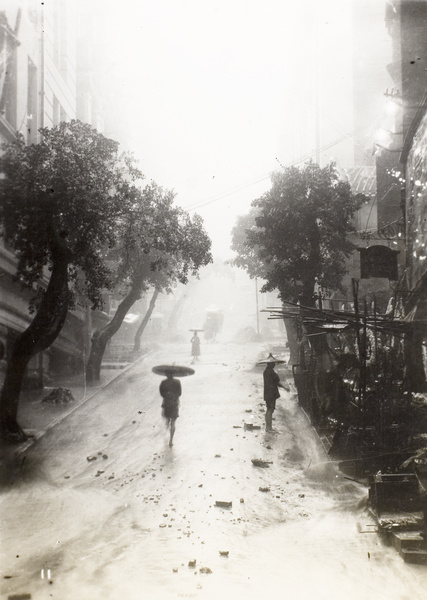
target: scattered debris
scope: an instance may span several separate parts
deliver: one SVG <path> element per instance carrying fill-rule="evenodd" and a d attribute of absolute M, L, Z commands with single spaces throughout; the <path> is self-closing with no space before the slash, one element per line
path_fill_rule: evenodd
<path fill-rule="evenodd" d="M 261 428 L 262 427 L 258 425 L 254 425 L 251 423 L 245 423 L 244 425 L 244 429 L 245 431 L 260 430 Z"/>
<path fill-rule="evenodd" d="M 196 565 L 196 559 L 192 560 L 188 562 L 188 567 L 194 568 Z"/>
<path fill-rule="evenodd" d="M 259 487 L 259 491 L 264 492 L 269 492 L 270 490 L 270 488 L 268 487 Z"/>
<path fill-rule="evenodd" d="M 232 501 L 216 501 L 215 504 L 215 506 L 219 507 L 228 508 L 232 507 Z"/>
<path fill-rule="evenodd" d="M 240 503 L 244 503 L 244 498 L 240 498 Z"/>
<path fill-rule="evenodd" d="M 274 463 L 271 462 L 273 461 L 267 461 L 260 459 L 252 459 L 251 461 L 253 465 L 254 466 L 264 468 L 269 468 L 269 465 Z"/>
<path fill-rule="evenodd" d="M 94 456 L 92 455 L 87 457 L 87 461 L 90 462 L 95 461 L 97 458 L 97 456 Z"/>
<path fill-rule="evenodd" d="M 208 567 L 203 567 L 199 569 L 199 572 L 202 573 L 207 574 L 211 574 L 212 572 L 212 570 Z"/>
<path fill-rule="evenodd" d="M 229 552 L 228 550 L 226 551 L 219 551 L 219 554 L 222 556 L 228 557 L 229 556 Z"/>
<path fill-rule="evenodd" d="M 304 498 L 305 496 L 305 494 L 301 493 L 299 494 L 299 498 Z"/>
<path fill-rule="evenodd" d="M 98 470 L 95 476 L 95 477 L 99 477 L 100 475 L 104 473 L 104 471 L 102 470 Z"/>
<path fill-rule="evenodd" d="M 178 572 L 178 568 L 173 568 L 173 572 L 176 573 Z"/>
<path fill-rule="evenodd" d="M 63 388 L 59 387 L 61 388 L 56 388 L 51 391 L 47 396 L 42 399 L 42 402 L 48 402 L 54 404 L 67 404 L 75 401 L 70 389 Z"/>

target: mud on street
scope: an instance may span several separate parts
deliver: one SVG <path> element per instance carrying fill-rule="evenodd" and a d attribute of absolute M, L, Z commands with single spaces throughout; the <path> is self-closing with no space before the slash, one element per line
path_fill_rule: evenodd
<path fill-rule="evenodd" d="M 188 344 L 166 344 L 118 378 L 108 388 L 86 403 L 41 438 L 2 491 L 1 530 L 2 597 L 68 600 L 119 600 L 194 598 L 252 599 L 267 595 L 271 598 L 375 600 L 422 600 L 427 588 L 427 570 L 422 566 L 405 564 L 393 549 L 382 545 L 366 507 L 367 489 L 345 478 L 327 456 L 297 402 L 294 392 L 282 392 L 273 418 L 274 433 L 264 433 L 264 404 L 262 398 L 262 368 L 254 365 L 271 348 L 266 344 L 204 343 L 194 376 L 181 379 L 183 391 L 173 448 L 168 446 L 168 433 L 161 415 L 158 387 L 162 378 L 150 372 L 153 365 L 166 362 L 190 363 Z M 275 367 L 282 379 L 291 378 L 286 366 Z"/>

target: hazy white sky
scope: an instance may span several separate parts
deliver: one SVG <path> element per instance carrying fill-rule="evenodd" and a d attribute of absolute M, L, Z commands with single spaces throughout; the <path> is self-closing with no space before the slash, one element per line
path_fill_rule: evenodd
<path fill-rule="evenodd" d="M 320 86 L 336 100 L 329 112 L 330 137 L 339 138 L 352 129 L 351 115 L 344 110 L 351 87 L 351 0 L 155 0 L 102 0 L 100 7 L 107 24 L 104 73 L 115 85 L 115 96 L 122 116 L 117 120 L 117 129 L 127 128 L 125 144 L 136 153 L 147 176 L 177 193 L 176 202 L 188 210 L 197 210 L 205 220 L 205 225 L 214 242 L 214 254 L 229 257 L 230 231 L 237 215 L 247 212 L 251 201 L 269 188 L 269 174 L 294 157 L 312 153 L 314 149 L 313 100 L 309 93 L 314 80 L 316 59 L 322 72 Z"/>

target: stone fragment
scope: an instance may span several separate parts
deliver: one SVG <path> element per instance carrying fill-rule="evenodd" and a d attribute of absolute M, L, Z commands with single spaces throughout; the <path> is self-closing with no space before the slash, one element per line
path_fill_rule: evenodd
<path fill-rule="evenodd" d="M 67 404 L 75 401 L 74 397 L 69 389 L 59 387 L 52 390 L 47 396 L 42 399 L 42 402 L 50 403 L 55 404 Z"/>
<path fill-rule="evenodd" d="M 212 572 L 212 570 L 208 567 L 201 567 L 199 570 L 200 573 L 209 574 L 213 573 Z"/>
<path fill-rule="evenodd" d="M 259 430 L 262 428 L 258 425 L 255 425 L 251 423 L 245 423 L 244 426 L 244 430 L 247 431 Z"/>
<path fill-rule="evenodd" d="M 232 501 L 218 501 L 218 499 L 215 503 L 215 506 L 224 508 L 228 508 L 232 507 Z"/>
<path fill-rule="evenodd" d="M 188 563 L 188 566 L 192 568 L 194 568 L 196 565 L 196 561 L 197 563 L 196 559 L 192 560 L 191 559 Z"/>
<path fill-rule="evenodd" d="M 251 461 L 253 465 L 254 466 L 264 468 L 269 468 L 269 465 L 272 464 L 272 461 L 267 461 L 260 459 L 252 459 Z"/>
<path fill-rule="evenodd" d="M 259 487 L 259 491 L 264 492 L 269 492 L 270 490 L 270 488 L 268 487 Z"/>

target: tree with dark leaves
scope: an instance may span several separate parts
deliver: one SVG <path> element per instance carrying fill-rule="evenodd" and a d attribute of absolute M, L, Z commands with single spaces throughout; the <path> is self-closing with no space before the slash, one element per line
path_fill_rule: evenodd
<path fill-rule="evenodd" d="M 130 157 L 120 155 L 118 144 L 100 134 L 89 125 L 74 120 L 49 129 L 41 129 L 42 143 L 27 146 L 22 135 L 4 146 L 2 161 L 4 176 L 0 183 L 0 221 L 3 236 L 17 256 L 16 280 L 34 292 L 29 308 L 34 317 L 27 329 L 18 336 L 9 361 L 0 399 L 0 431 L 3 439 L 12 442 L 23 442 L 27 437 L 17 421 L 19 398 L 26 367 L 33 356 L 49 347 L 60 333 L 69 309 L 75 306 L 77 297 L 82 295 L 88 298 L 94 307 L 102 307 L 101 293 L 112 288 L 113 278 L 106 261 L 106 249 L 115 247 L 117 239 L 117 222 L 131 210 L 136 181 L 142 177 Z"/>
<path fill-rule="evenodd" d="M 349 184 L 341 180 L 333 163 L 323 168 L 310 161 L 302 168 L 290 167 L 281 172 L 273 174 L 271 189 L 252 203 L 253 211 L 252 218 L 253 224 L 246 228 L 242 239 L 241 225 L 233 234 L 234 249 L 239 253 L 235 263 L 246 268 L 259 276 L 261 269 L 265 283 L 261 291 L 278 290 L 282 300 L 299 300 L 304 306 L 314 306 L 316 285 L 327 289 L 338 290 L 345 272 L 345 261 L 354 247 L 348 236 L 355 231 L 351 220 L 365 198 L 359 194 L 353 194 Z"/>
<path fill-rule="evenodd" d="M 152 309 L 158 293 L 163 292 L 170 293 L 177 282 L 187 284 L 189 275 L 197 276 L 199 269 L 212 261 L 210 250 L 211 242 L 204 229 L 200 216 L 196 214 L 192 217 L 182 209 L 173 204 L 174 194 L 151 182 L 135 198 L 132 211 L 119 221 L 120 243 L 109 253 L 109 258 L 116 266 L 115 296 L 122 299 L 110 322 L 93 337 L 86 372 L 87 382 L 99 381 L 102 359 L 108 342 L 120 328 L 127 313 L 137 300 L 150 288 L 154 288 L 154 300 L 151 304 Z M 135 345 L 138 350 L 139 337 L 135 337 Z M 140 338 L 144 329 L 140 328 L 138 332 Z"/>

